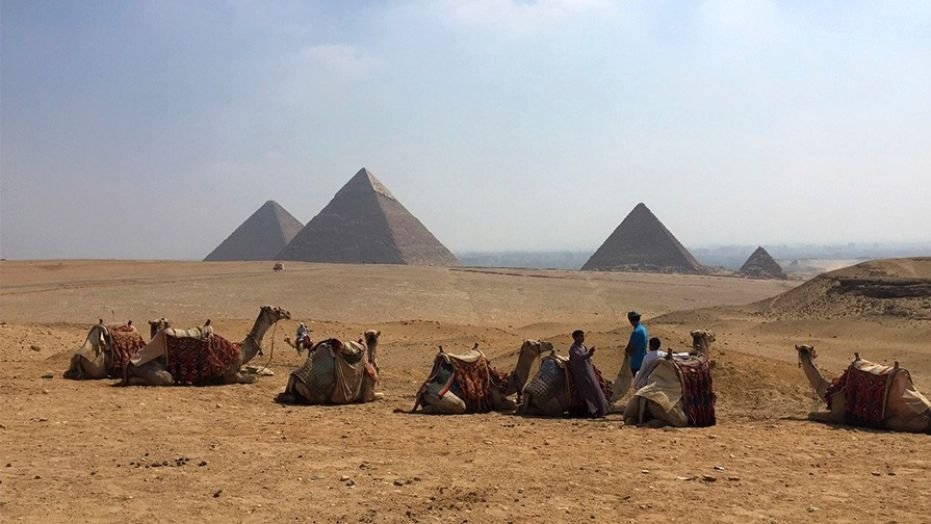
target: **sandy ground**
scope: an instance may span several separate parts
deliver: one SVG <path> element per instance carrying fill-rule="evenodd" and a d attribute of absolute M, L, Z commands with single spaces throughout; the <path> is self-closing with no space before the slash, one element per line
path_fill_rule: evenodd
<path fill-rule="evenodd" d="M 817 319 L 772 319 L 746 304 L 779 294 L 798 284 L 695 276 L 538 271 L 289 264 L 276 274 L 267 263 L 43 262 L 0 262 L 0 520 L 37 522 L 118 521 L 130 522 L 265 521 L 330 522 L 799 522 L 928 522 L 931 502 L 931 437 L 819 425 L 805 420 L 805 413 L 817 406 L 795 361 L 794 343 L 814 343 L 828 375 L 840 373 L 854 350 L 875 361 L 901 360 L 924 392 L 931 391 L 931 321 L 896 317 Z M 652 332 L 677 348 L 686 347 L 690 328 L 714 329 L 719 425 L 705 429 L 652 430 L 625 427 L 618 414 L 599 421 L 529 418 L 503 414 L 433 417 L 393 412 L 411 407 L 417 386 L 426 378 L 437 345 L 462 350 L 477 341 L 499 368 L 510 369 L 523 338 L 547 338 L 564 351 L 572 328 L 588 329 L 598 365 L 610 377 L 616 373 L 628 329 L 619 323 L 624 311 L 641 309 Z M 111 380 L 79 382 L 60 379 L 70 353 L 98 318 L 113 322 L 169 316 L 177 326 L 196 325 L 211 317 L 218 333 L 240 340 L 264 303 L 286 307 L 293 314 L 265 339 L 266 356 L 256 359 L 276 372 L 256 384 L 199 388 L 117 388 Z M 336 407 L 282 407 L 272 401 L 301 359 L 282 342 L 300 320 L 310 321 L 314 337 L 357 338 L 365 328 L 381 329 L 382 402 Z"/>

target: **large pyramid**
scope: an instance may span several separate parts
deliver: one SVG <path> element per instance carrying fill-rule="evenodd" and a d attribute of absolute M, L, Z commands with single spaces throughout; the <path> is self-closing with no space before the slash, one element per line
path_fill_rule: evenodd
<path fill-rule="evenodd" d="M 697 273 L 702 271 L 701 265 L 644 204 L 640 202 L 628 215 L 585 264 L 583 270 L 670 272 Z"/>
<path fill-rule="evenodd" d="M 247 219 L 225 240 L 206 257 L 204 261 L 272 260 L 278 253 L 303 227 L 299 221 L 275 201 L 270 200 L 265 203 Z"/>
<path fill-rule="evenodd" d="M 787 279 L 787 276 L 781 267 L 762 246 L 759 246 L 750 256 L 739 270 L 740 274 L 753 278 L 776 279 Z"/>
<path fill-rule="evenodd" d="M 371 263 L 450 266 L 460 265 L 455 256 L 433 236 L 421 222 L 415 217 L 366 169 L 362 167 L 336 194 L 329 204 L 302 229 L 278 255 L 277 259 L 313 262 L 348 263 Z"/>

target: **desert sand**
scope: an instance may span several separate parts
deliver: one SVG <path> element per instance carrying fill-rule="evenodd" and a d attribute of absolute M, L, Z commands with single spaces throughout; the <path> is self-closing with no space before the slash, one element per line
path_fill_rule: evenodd
<path fill-rule="evenodd" d="M 931 511 L 931 437 L 816 424 L 804 417 L 820 407 L 797 365 L 793 344 L 815 344 L 827 375 L 839 375 L 856 350 L 867 360 L 903 363 L 925 394 L 931 391 L 931 299 L 920 294 L 922 282 L 931 282 L 931 259 L 888 262 L 849 270 L 848 282 L 918 282 L 918 297 L 880 298 L 826 292 L 838 279 L 795 288 L 800 283 L 703 276 L 469 268 L 440 268 L 287 263 L 284 272 L 272 272 L 271 263 L 127 262 L 74 261 L 0 262 L 0 519 L 4 522 L 197 522 L 201 521 L 294 522 L 927 522 Z M 678 349 L 687 347 L 690 329 L 713 329 L 718 425 L 710 428 L 652 430 L 625 426 L 617 413 L 603 420 L 525 418 L 507 414 L 437 417 L 393 412 L 412 407 L 415 392 L 427 374 L 438 344 L 455 351 L 478 343 L 499 369 L 511 369 L 523 338 L 546 338 L 565 353 L 571 329 L 585 328 L 598 367 L 610 378 L 616 374 L 629 330 L 623 313 L 640 309 L 651 333 Z M 265 355 L 252 363 L 265 364 L 276 374 L 255 384 L 206 387 L 119 388 L 110 380 L 76 382 L 61 379 L 72 351 L 99 317 L 111 323 L 168 316 L 179 328 L 201 324 L 209 317 L 218 332 L 235 341 L 245 335 L 262 303 L 286 307 L 292 314 L 265 338 Z M 285 407 L 272 402 L 301 358 L 283 342 L 301 320 L 309 323 L 315 337 L 357 338 L 365 328 L 380 329 L 381 401 L 362 405 Z"/>

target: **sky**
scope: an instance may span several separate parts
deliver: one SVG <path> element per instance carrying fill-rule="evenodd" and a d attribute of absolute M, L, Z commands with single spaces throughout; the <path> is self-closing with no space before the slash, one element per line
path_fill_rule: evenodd
<path fill-rule="evenodd" d="M 685 245 L 881 242 L 928 242 L 931 232 L 931 1 L 797 1 L 739 0 L 610 2 L 601 0 L 217 1 L 40 1 L 0 0 L 0 255 L 7 258 L 201 259 L 267 200 L 273 200 L 307 223 L 362 166 L 367 168 L 452 251 L 596 249 L 638 202 L 645 203 Z"/>

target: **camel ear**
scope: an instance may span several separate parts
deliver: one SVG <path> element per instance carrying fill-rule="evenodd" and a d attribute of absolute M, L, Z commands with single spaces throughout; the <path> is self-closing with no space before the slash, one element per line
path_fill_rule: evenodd
<path fill-rule="evenodd" d="M 375 337 L 380 336 L 381 333 L 380 330 L 377 330 L 375 333 Z"/>

